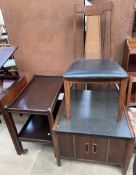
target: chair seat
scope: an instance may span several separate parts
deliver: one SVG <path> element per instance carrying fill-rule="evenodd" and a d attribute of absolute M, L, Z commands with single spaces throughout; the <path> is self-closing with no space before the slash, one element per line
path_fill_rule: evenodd
<path fill-rule="evenodd" d="M 128 76 L 127 72 L 125 72 L 123 68 L 113 60 L 105 59 L 97 60 L 99 59 L 81 59 L 76 61 L 68 68 L 68 70 L 64 73 L 63 77 L 66 79 L 100 79 L 104 79 L 116 78 L 120 79 L 127 78 Z"/>

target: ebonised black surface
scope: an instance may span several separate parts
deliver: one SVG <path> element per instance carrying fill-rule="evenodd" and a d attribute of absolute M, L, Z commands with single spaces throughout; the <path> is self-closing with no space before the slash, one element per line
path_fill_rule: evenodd
<path fill-rule="evenodd" d="M 123 138 L 132 138 L 131 133 L 129 129 L 128 123 L 124 112 L 121 121 L 117 123 L 117 119 L 118 115 L 117 113 L 118 105 L 118 92 L 114 91 L 107 92 L 89 91 L 72 91 L 71 94 L 71 116 L 70 120 L 66 119 L 65 104 L 62 108 L 58 115 L 60 116 L 60 120 L 57 125 L 56 132 L 70 133 L 81 134 L 85 134 L 103 136 L 109 136 Z"/>

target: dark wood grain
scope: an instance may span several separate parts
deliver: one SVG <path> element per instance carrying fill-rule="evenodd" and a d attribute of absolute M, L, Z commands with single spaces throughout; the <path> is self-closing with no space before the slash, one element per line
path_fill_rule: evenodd
<path fill-rule="evenodd" d="M 79 135 L 81 136 L 76 136 L 76 145 L 77 155 L 77 159 L 87 159 L 97 161 L 105 162 L 106 158 L 107 146 L 107 139 L 102 137 L 100 138 L 93 136 L 92 137 L 88 136 L 83 136 Z"/>
<path fill-rule="evenodd" d="M 21 155 L 21 154 L 25 152 L 20 141 L 18 139 L 18 135 L 16 127 L 12 116 L 11 113 L 7 113 L 9 112 L 5 109 L 13 99 L 17 97 L 17 96 L 20 92 L 25 86 L 27 83 L 26 78 L 24 77 L 18 80 L 9 88 L 7 90 L 4 94 L 2 93 L 0 97 L 0 109 L 4 119 L 10 135 L 16 150 L 17 154 Z"/>
<path fill-rule="evenodd" d="M 5 110 L 1 102 L 0 104 L 0 109 L 4 119 L 10 135 L 13 143 L 15 147 L 15 149 L 18 155 L 21 155 L 23 151 L 22 145 L 21 142 L 18 141 L 17 136 L 17 131 L 14 124 L 12 116 Z"/>
<path fill-rule="evenodd" d="M 61 153 L 61 156 L 72 158 L 74 158 L 74 152 L 73 141 L 73 137 L 72 137 L 68 134 L 59 134 L 59 141 Z"/>
<path fill-rule="evenodd" d="M 62 77 L 38 76 L 34 76 L 32 80 L 30 81 L 28 85 L 22 92 L 14 101 L 8 108 L 9 111 L 31 112 L 40 113 L 40 112 L 43 113 L 47 112 L 52 111 L 56 100 L 61 87 L 62 87 L 62 81 L 63 81 Z"/>
<path fill-rule="evenodd" d="M 49 126 L 48 117 L 46 116 L 31 115 L 21 130 L 18 135 L 18 139 L 21 141 L 41 142 L 44 143 L 52 143 L 52 139 L 50 130 Z"/>
<path fill-rule="evenodd" d="M 7 90 L 5 94 L 1 94 L 0 98 L 1 100 L 1 102 L 3 106 L 7 106 L 19 95 L 27 84 L 27 81 L 25 77 L 20 78 L 19 80 L 17 80 L 15 84 L 12 85 L 14 86 L 9 87 L 11 88 Z"/>
<path fill-rule="evenodd" d="M 60 92 L 63 88 L 63 79 L 62 77 L 46 76 L 41 76 L 35 75 L 31 81 L 27 84 L 26 78 L 24 77 L 17 81 L 14 85 L 9 88 L 7 92 L 1 96 L 0 107 L 1 110 L 13 142 L 16 150 L 18 154 L 22 154 L 26 153 L 26 149 L 25 151 L 22 146 L 21 141 L 39 142 L 46 143 L 52 143 L 52 134 L 51 129 L 54 123 L 54 119 L 55 119 L 61 103 L 58 99 L 58 96 Z M 10 111 L 15 112 L 13 111 L 25 113 L 27 111 L 30 116 L 26 123 L 24 125 L 20 132 L 18 133 L 13 117 Z M 14 102 L 15 104 L 15 108 L 10 109 L 10 106 L 14 106 Z M 29 114 L 34 114 L 36 113 L 38 115 L 31 115 Z M 44 115 L 39 115 L 42 113 Z M 17 100 L 18 103 L 16 103 Z"/>
<path fill-rule="evenodd" d="M 135 139 L 131 140 L 127 143 L 127 150 L 125 156 L 123 167 L 122 171 L 123 175 L 126 174 L 130 161 L 133 154 L 134 146 L 134 140 Z"/>
<path fill-rule="evenodd" d="M 111 140 L 110 138 L 110 147 L 108 161 L 109 163 L 122 164 L 123 164 L 125 156 L 125 154 L 127 146 L 128 141 L 123 139 L 116 139 L 112 138 Z"/>

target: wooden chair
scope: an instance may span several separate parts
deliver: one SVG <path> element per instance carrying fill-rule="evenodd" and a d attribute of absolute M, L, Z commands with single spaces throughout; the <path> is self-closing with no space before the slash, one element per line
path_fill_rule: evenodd
<path fill-rule="evenodd" d="M 21 143 L 18 139 L 17 136 L 17 132 L 12 116 L 9 117 L 10 113 L 6 110 L 6 106 L 11 103 L 13 99 L 15 99 L 18 95 L 23 89 L 27 84 L 27 81 L 25 77 L 23 77 L 16 81 L 16 83 L 15 83 L 8 89 L 7 90 L 5 93 L 1 93 L 0 96 L 0 109 L 6 124 L 9 131 L 10 135 L 15 147 L 17 154 L 25 153 L 26 150 L 23 150 L 22 144 Z M 14 126 L 14 127 L 11 127 L 10 123 L 12 123 L 12 126 Z"/>
<path fill-rule="evenodd" d="M 134 85 L 135 83 L 136 85 L 136 40 L 131 38 L 127 38 L 125 42 L 124 49 L 124 54 L 123 58 L 122 67 L 127 71 L 129 75 L 129 79 L 127 95 L 127 107 L 132 106 L 136 106 L 136 91 Z"/>
<path fill-rule="evenodd" d="M 70 118 L 70 91 L 71 83 L 86 83 L 84 82 L 91 83 L 89 82 L 98 83 L 120 83 L 119 99 L 118 108 L 118 121 L 122 120 L 121 119 L 124 106 L 125 95 L 128 77 L 128 75 L 115 61 L 108 59 L 104 59 L 107 58 L 113 53 L 112 40 L 112 24 L 111 20 L 109 20 L 112 16 L 112 10 L 113 4 L 110 2 L 108 3 L 95 6 L 91 6 L 75 5 L 74 9 L 75 13 L 74 18 L 74 26 L 75 44 L 74 42 L 75 47 L 74 52 L 76 57 L 77 46 L 78 42 L 77 37 L 77 14 L 83 14 L 83 16 L 99 16 L 101 20 L 106 19 L 106 23 L 102 21 L 102 25 L 101 30 L 105 32 L 104 33 L 103 36 L 101 33 L 101 43 L 102 51 L 100 59 L 88 59 L 88 60 L 83 58 L 86 58 L 84 57 L 80 60 L 75 61 L 64 74 L 64 84 L 65 92 L 66 112 L 67 118 Z M 109 25 L 107 25 L 107 22 L 109 22 Z M 108 27 L 109 31 L 106 31 Z M 85 57 L 85 53 L 84 51 L 84 55 Z M 106 40 L 109 39 L 109 41 Z"/>

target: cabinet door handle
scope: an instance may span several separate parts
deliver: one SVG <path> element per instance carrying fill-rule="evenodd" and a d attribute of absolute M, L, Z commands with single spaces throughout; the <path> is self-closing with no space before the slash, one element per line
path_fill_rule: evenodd
<path fill-rule="evenodd" d="M 90 143 L 85 143 L 85 153 L 88 153 L 86 154 L 90 153 Z"/>
<path fill-rule="evenodd" d="M 93 143 L 92 146 L 92 153 L 95 154 L 97 153 L 97 148 L 98 148 L 97 144 Z"/>

